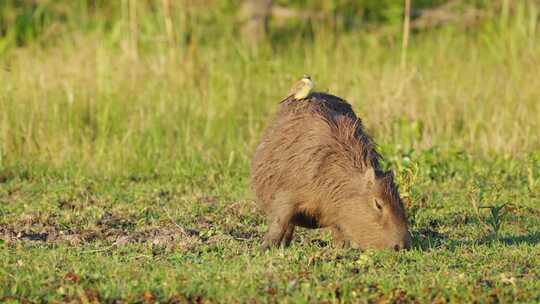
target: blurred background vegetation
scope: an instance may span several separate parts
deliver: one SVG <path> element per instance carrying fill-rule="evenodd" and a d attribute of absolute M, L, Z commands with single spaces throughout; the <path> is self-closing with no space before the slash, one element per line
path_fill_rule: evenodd
<path fill-rule="evenodd" d="M 403 43 L 404 1 L 382 0 L 274 0 L 152 0 L 77 0 L 2 0 L 0 4 L 0 167 L 33 163 L 99 170 L 155 170 L 160 167 L 195 170 L 214 165 L 218 171 L 229 170 L 246 174 L 249 161 L 249 155 L 277 101 L 286 93 L 291 82 L 304 73 L 312 74 L 320 90 L 339 95 L 351 102 L 386 153 L 436 148 L 442 151 L 461 151 L 481 155 L 497 154 L 511 156 L 531 153 L 540 148 L 539 78 L 537 68 L 540 64 L 539 21 L 539 1 L 483 0 L 411 0 L 409 43 Z"/>
<path fill-rule="evenodd" d="M 179 46 L 196 37 L 204 41 L 219 38 L 228 33 L 234 35 L 241 27 L 244 20 L 242 10 L 256 10 L 257 6 L 262 7 L 263 13 L 278 25 L 272 27 L 273 32 L 282 33 L 283 27 L 292 31 L 291 35 L 305 35 L 319 27 L 329 27 L 336 31 L 348 31 L 400 24 L 402 20 L 404 7 L 403 1 L 386 0 L 336 0 L 332 1 L 278 0 L 124 0 L 115 1 L 95 0 L 68 1 L 56 0 L 5 0 L 0 3 L 0 28 L 3 50 L 9 47 L 22 46 L 34 41 L 49 42 L 73 31 L 89 32 L 98 30 L 109 33 L 110 39 L 117 40 L 123 30 L 129 28 L 129 24 L 135 22 L 142 39 L 137 42 L 141 44 L 162 40 L 173 39 Z M 434 22 L 447 22 L 453 17 L 455 23 L 470 22 L 470 16 L 465 15 L 459 20 L 456 14 L 471 10 L 493 13 L 501 9 L 501 5 L 512 6 L 509 1 L 469 0 L 460 1 L 430 0 L 413 0 L 413 17 L 421 17 L 432 9 L 439 9 L 441 19 Z M 260 12 L 247 12 L 249 18 Z"/>

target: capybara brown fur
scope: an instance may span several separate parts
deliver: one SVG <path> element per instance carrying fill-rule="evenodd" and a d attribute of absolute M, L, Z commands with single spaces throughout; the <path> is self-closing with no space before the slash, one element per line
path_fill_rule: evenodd
<path fill-rule="evenodd" d="M 259 206 L 267 214 L 268 230 L 263 243 L 264 248 L 275 245 L 288 245 L 292 239 L 295 226 L 310 228 L 330 228 L 336 245 L 348 244 L 363 249 L 371 248 L 400 250 L 409 248 L 411 241 L 405 210 L 391 172 L 384 172 L 379 165 L 381 158 L 372 139 L 365 132 L 362 123 L 347 102 L 333 95 L 321 93 L 314 93 L 304 100 L 289 100 L 281 104 L 279 110 L 264 133 L 253 157 L 251 173 L 251 186 Z"/>

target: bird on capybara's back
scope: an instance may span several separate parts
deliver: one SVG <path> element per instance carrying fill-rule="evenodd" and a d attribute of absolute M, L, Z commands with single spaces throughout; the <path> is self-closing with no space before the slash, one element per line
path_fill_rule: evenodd
<path fill-rule="evenodd" d="M 381 158 L 372 140 L 365 132 L 361 121 L 344 100 L 330 94 L 314 93 L 304 100 L 290 100 L 283 102 L 275 116 L 265 131 L 253 157 L 251 173 L 251 186 L 255 194 L 258 206 L 267 214 L 268 230 L 263 243 L 265 248 L 275 245 L 288 245 L 293 237 L 295 226 L 310 228 L 330 228 L 335 242 L 340 246 L 348 244 L 363 249 L 370 248 L 399 250 L 409 248 L 411 240 L 404 208 L 391 172 L 382 171 L 379 164 Z"/>

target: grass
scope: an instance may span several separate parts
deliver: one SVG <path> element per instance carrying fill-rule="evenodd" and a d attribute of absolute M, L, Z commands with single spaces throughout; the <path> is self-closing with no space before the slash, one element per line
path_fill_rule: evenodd
<path fill-rule="evenodd" d="M 65 32 L 44 43 L 40 41 L 2 51 L 0 64 L 0 301 L 53 301 L 202 302 L 342 302 L 540 302 L 540 153 L 540 97 L 537 67 L 540 62 L 537 17 L 534 7 L 517 6 L 510 16 L 490 21 L 471 32 L 448 28 L 412 35 L 407 55 L 407 69 L 402 69 L 399 37 L 354 31 L 338 34 L 314 24 L 310 36 L 284 36 L 277 42 L 250 49 L 235 39 L 231 28 L 223 28 L 223 38 L 205 39 L 203 28 L 212 36 L 218 29 L 211 27 L 196 28 L 190 42 L 172 48 L 152 25 L 155 19 L 141 17 L 137 59 L 133 57 L 115 24 Z M 349 100 L 377 140 L 386 159 L 385 165 L 395 170 L 407 208 L 414 240 L 412 251 L 397 253 L 335 249 L 327 232 L 301 230 L 292 247 L 265 252 L 258 249 L 266 225 L 247 188 L 250 156 L 263 128 L 292 81 L 305 72 L 314 76 L 319 90 L 328 91 Z M 496 221 L 490 210 L 505 205 Z M 195 21 L 208 25 L 202 16 Z"/>
<path fill-rule="evenodd" d="M 373 252 L 337 249 L 329 245 L 331 238 L 326 232 L 302 230 L 292 247 L 263 252 L 258 247 L 266 225 L 252 202 L 244 196 L 246 175 L 225 176 L 219 173 L 212 182 L 202 174 L 184 175 L 175 172 L 121 177 L 75 174 L 69 171 L 10 171 L 11 178 L 3 184 L 1 193 L 2 235 L 6 242 L 0 252 L 2 264 L 0 280 L 3 294 L 20 296 L 31 300 L 44 301 L 97 298 L 103 301 L 123 299 L 131 303 L 150 296 L 162 301 L 181 299 L 227 302 L 264 301 L 287 298 L 291 301 L 380 301 L 496 301 L 537 302 L 540 263 L 538 259 L 540 236 L 538 229 L 540 214 L 538 189 L 529 189 L 526 183 L 526 169 L 531 165 L 537 173 L 540 166 L 538 156 L 525 160 L 478 160 L 460 155 L 447 156 L 433 152 L 414 153 L 415 164 L 403 170 L 413 169 L 416 179 L 409 195 L 411 202 L 408 209 L 414 238 L 414 249 L 404 253 Z M 489 220 L 489 213 L 476 214 L 469 202 L 469 187 L 496 194 L 500 200 L 511 202 L 497 239 L 484 227 Z M 472 185 L 473 181 L 480 181 L 482 185 Z M 487 198 L 482 204 L 492 204 Z M 438 159 L 432 163 L 423 160 Z"/>

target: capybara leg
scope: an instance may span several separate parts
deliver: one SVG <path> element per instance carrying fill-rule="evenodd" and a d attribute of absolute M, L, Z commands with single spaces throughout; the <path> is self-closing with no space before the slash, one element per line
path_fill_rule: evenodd
<path fill-rule="evenodd" d="M 336 247 L 341 248 L 345 247 L 348 245 L 348 241 L 346 240 L 345 236 L 339 226 L 335 225 L 330 228 L 332 234 L 333 240 L 334 243 Z"/>
<path fill-rule="evenodd" d="M 290 245 L 291 241 L 292 241 L 295 227 L 295 225 L 291 223 L 289 223 L 289 224 L 286 231 L 284 236 L 281 242 L 281 245 L 285 247 Z"/>
<path fill-rule="evenodd" d="M 263 246 L 262 244 L 263 250 L 273 246 L 279 245 L 284 237 L 287 231 L 289 225 L 288 222 L 289 219 L 282 219 L 277 217 L 270 221 L 269 227 L 264 239 Z"/>
<path fill-rule="evenodd" d="M 280 244 L 288 230 L 288 226 L 292 225 L 291 220 L 292 216 L 294 212 L 294 206 L 291 202 L 286 192 L 276 193 L 274 200 L 271 204 L 271 211 L 268 215 L 269 224 L 268 231 L 265 237 L 263 244 L 263 248 L 267 248 L 272 246 L 276 246 Z"/>

